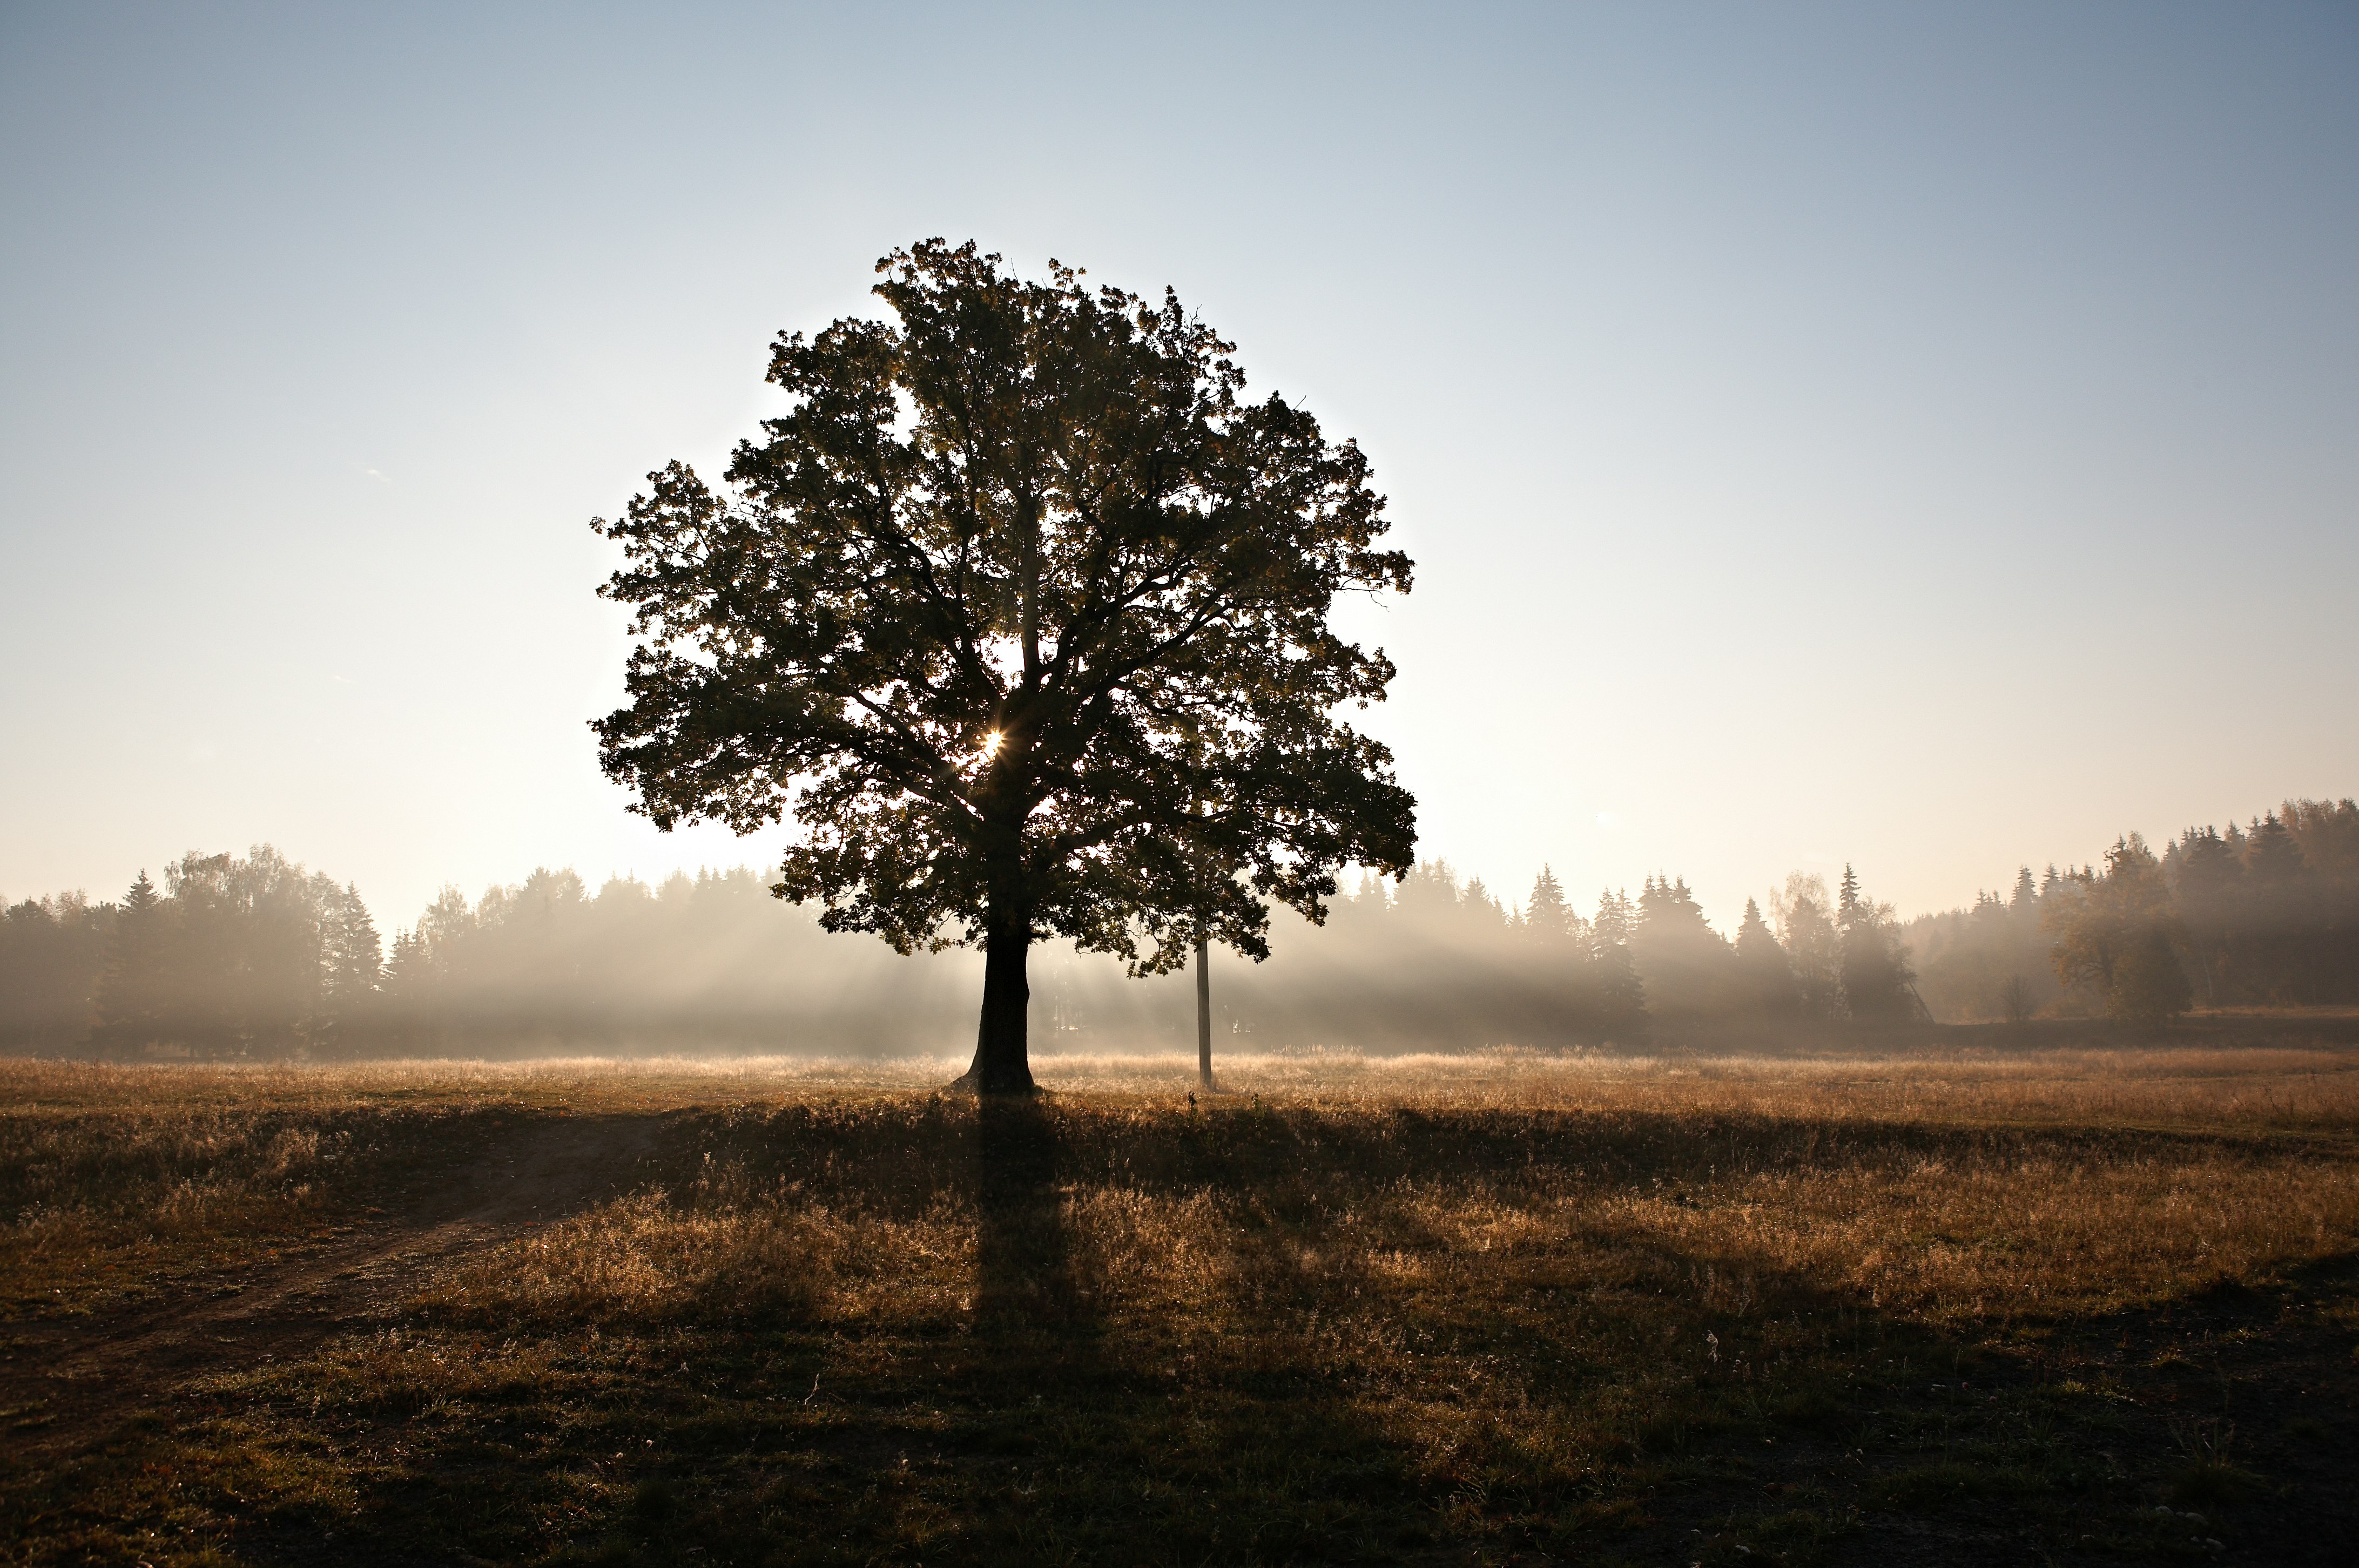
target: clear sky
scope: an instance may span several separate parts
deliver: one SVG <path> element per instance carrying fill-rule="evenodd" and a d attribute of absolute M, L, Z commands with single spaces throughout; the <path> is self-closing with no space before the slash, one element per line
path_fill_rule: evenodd
<path fill-rule="evenodd" d="M 711 466 L 775 401 L 760 380 L 771 335 L 864 312 L 875 258 L 919 236 L 973 237 L 1028 270 L 1053 254 L 1142 291 L 1170 284 L 1234 340 L 1256 387 L 1296 397 L 1368 449 L 1420 578 L 1413 597 L 1358 620 L 1403 672 L 1376 722 L 1419 800 L 1424 849 L 1518 894 L 1546 860 L 1582 900 L 1659 869 L 1685 874 L 1721 925 L 1786 871 L 1851 862 L 1905 913 L 1952 905 L 2033 864 L 2359 784 L 2359 15 L 2336 5 L 787 7 L 26 5 L 0 22 L 0 893 L 118 892 L 143 865 L 262 841 L 359 886 L 389 932 L 448 880 L 473 892 L 549 863 L 604 874 L 771 860 L 769 841 L 653 832 L 599 774 L 585 719 L 618 698 L 622 617 L 592 594 L 612 561 L 586 527 L 671 456 Z"/>

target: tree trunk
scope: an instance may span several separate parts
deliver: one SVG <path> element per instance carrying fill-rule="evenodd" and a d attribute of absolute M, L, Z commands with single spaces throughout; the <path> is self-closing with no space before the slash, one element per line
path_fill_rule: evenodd
<path fill-rule="evenodd" d="M 1028 1067 L 1027 1043 L 1028 993 L 1027 961 L 1031 935 L 1028 910 L 1009 911 L 1006 901 L 995 900 L 985 927 L 986 968 L 976 1052 L 971 1067 L 961 1082 L 979 1094 L 1028 1094 L 1036 1087 Z"/>
<path fill-rule="evenodd" d="M 1196 975 L 1197 1019 L 1200 1077 L 1201 1087 L 1208 1092 L 1212 1088 L 1212 1042 L 1207 941 L 1200 936 L 1195 943 L 1194 956 Z"/>

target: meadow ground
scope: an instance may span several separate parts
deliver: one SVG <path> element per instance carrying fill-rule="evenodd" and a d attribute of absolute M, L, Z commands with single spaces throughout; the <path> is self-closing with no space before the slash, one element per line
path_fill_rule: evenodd
<path fill-rule="evenodd" d="M 2005 1563 L 2359 1560 L 2359 1049 L 2290 1040 L 2224 1046 L 1686 1060 L 1603 1055 L 1231 1059 L 1221 1095 L 1190 1100 L 1190 1065 L 1173 1058 L 1045 1058 L 1039 1101 L 984 1105 L 935 1092 L 955 1063 L 428 1063 L 271 1068 L 0 1065 L 0 1559 L 10 1563 L 828 1562 Z"/>

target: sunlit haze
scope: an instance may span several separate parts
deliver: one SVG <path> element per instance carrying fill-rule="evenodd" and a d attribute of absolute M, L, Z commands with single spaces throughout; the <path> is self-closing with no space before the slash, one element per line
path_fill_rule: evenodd
<path fill-rule="evenodd" d="M 81 887 L 107 899 L 182 853 L 267 843 L 359 890 L 389 934 L 435 896 L 570 865 L 585 878 L 775 861 L 780 837 L 656 831 L 601 774 L 588 721 L 621 700 L 626 616 L 593 593 L 619 556 L 589 530 L 675 456 L 710 474 L 783 396 L 762 383 L 773 335 L 870 314 L 875 258 L 923 236 L 973 237 L 1028 275 L 1058 257 L 1142 293 L 1170 287 L 1232 340 L 1256 394 L 1279 389 L 1370 453 L 1416 591 L 1343 616 L 1399 665 L 1390 701 L 1366 716 L 1419 798 L 1419 849 L 1517 897 L 1547 861 L 1578 903 L 1659 871 L 1685 877 L 1720 931 L 1790 871 L 1842 871 L 1908 914 L 1962 904 L 2028 862 L 2091 860 L 2112 841 L 2359 790 L 2359 15 L 2330 6 L 854 8 L 9 7 L 0 18 L 0 531 L 1 897 Z"/>

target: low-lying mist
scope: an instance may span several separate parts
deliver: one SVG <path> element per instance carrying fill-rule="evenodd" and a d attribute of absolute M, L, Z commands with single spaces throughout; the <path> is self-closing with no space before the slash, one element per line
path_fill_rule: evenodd
<path fill-rule="evenodd" d="M 1984 893 L 1973 907 L 1904 922 L 1847 872 L 1837 888 L 1798 872 L 1725 935 L 1712 929 L 1681 879 L 1650 876 L 1635 897 L 1608 889 L 1584 915 L 1547 871 L 1512 904 L 1437 860 L 1394 884 L 1366 877 L 1336 900 L 1322 927 L 1276 910 L 1268 961 L 1257 966 L 1216 950 L 1212 966 L 1215 1049 L 1400 1051 L 1735 1044 L 1841 1026 L 1902 1030 L 1932 1023 L 2105 1014 L 2153 1022 L 2193 1008 L 2359 1002 L 2359 806 L 2294 801 L 2245 827 L 2190 829 L 2158 854 L 2129 834 L 2096 867 L 2019 872 L 2010 893 Z M 872 937 L 831 935 L 749 869 L 588 887 L 572 871 L 544 871 L 473 899 L 451 888 L 387 944 L 357 892 L 261 846 L 244 856 L 190 854 L 111 903 L 71 893 L 16 903 L 0 917 L 0 1049 L 118 1056 L 364 1056 L 778 1052 L 863 1057 L 958 1054 L 973 1041 L 982 960 L 964 949 L 903 957 Z M 1184 1049 L 1194 1039 L 1194 990 L 1189 976 L 1129 979 L 1119 960 L 1044 942 L 1030 959 L 1032 1044 L 1040 1052 Z"/>

